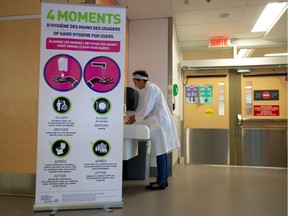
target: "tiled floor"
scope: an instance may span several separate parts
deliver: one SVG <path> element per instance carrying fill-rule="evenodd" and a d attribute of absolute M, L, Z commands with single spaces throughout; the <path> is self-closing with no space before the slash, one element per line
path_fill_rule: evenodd
<path fill-rule="evenodd" d="M 154 179 L 132 181 L 124 180 L 123 189 L 124 208 L 120 209 L 114 209 L 110 213 L 102 209 L 90 210 L 80 210 L 58 211 L 56 216 L 116 216 L 287 216 L 287 169 L 274 169 L 243 167 L 215 166 L 193 165 L 181 165 L 169 180 L 169 186 L 166 190 L 160 191 L 147 191 L 144 187 L 149 181 Z M 49 215 L 50 212 L 33 212 L 32 207 L 35 198 L 7 196 L 0 196 L 0 216 L 40 216 Z"/>

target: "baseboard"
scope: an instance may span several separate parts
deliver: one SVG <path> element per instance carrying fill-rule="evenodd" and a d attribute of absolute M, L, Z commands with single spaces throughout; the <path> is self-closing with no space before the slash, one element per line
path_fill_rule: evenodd
<path fill-rule="evenodd" d="M 0 194 L 8 195 L 29 196 L 35 196 L 36 175 L 37 174 L 25 173 L 1 173 L 0 171 Z"/>

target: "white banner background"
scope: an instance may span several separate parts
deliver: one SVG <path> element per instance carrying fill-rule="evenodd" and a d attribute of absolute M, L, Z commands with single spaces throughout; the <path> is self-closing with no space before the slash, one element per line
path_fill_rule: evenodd
<path fill-rule="evenodd" d="M 126 8 L 88 5 L 42 3 L 40 76 L 39 97 L 38 136 L 37 163 L 36 194 L 34 210 L 67 209 L 122 207 L 122 167 L 124 80 L 125 44 Z"/>

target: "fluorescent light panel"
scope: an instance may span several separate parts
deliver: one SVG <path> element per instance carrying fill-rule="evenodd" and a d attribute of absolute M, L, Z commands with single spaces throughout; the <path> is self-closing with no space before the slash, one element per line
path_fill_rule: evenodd
<path fill-rule="evenodd" d="M 287 8 L 287 2 L 282 2 L 280 3 L 271 3 L 267 4 L 267 5 L 258 19 L 251 32 L 265 32 L 269 30 L 278 20 Z"/>
<path fill-rule="evenodd" d="M 247 58 L 248 57 L 253 53 L 254 49 L 240 49 L 236 57 L 239 58 Z"/>
<path fill-rule="evenodd" d="M 238 68 L 237 73 L 250 73 L 251 71 L 251 69 L 239 69 Z"/>
<path fill-rule="evenodd" d="M 265 54 L 264 56 L 268 57 L 281 56 L 288 56 L 288 53 L 271 53 L 269 54 Z"/>

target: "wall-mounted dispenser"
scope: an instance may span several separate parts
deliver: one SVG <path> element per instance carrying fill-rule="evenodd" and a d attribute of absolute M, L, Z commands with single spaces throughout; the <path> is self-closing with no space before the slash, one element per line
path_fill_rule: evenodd
<path fill-rule="evenodd" d="M 126 107 L 127 111 L 136 111 L 136 110 L 138 106 L 139 95 L 138 91 L 130 87 L 126 87 Z"/>

